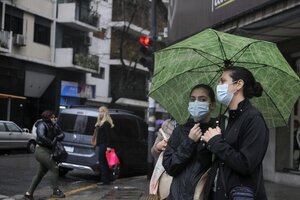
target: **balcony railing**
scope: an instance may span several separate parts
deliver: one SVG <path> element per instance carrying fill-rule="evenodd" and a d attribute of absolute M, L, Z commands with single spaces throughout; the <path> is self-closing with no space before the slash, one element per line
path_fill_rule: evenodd
<path fill-rule="evenodd" d="M 74 64 L 86 68 L 98 71 L 99 65 L 99 57 L 95 55 L 90 55 L 79 53 L 75 53 L 74 60 Z"/>
<path fill-rule="evenodd" d="M 100 15 L 85 8 L 80 7 L 75 3 L 60 3 L 58 6 L 58 20 L 60 23 L 64 23 L 72 27 L 77 28 L 80 30 L 93 31 L 98 31 L 99 21 Z"/>
<path fill-rule="evenodd" d="M 4 52 L 9 53 L 11 52 L 12 45 L 12 41 L 13 37 L 12 36 L 12 32 L 10 31 L 11 32 L 5 31 L 0 31 L 0 52 Z"/>
<path fill-rule="evenodd" d="M 68 69 L 74 69 L 92 72 L 98 72 L 99 66 L 99 58 L 98 56 L 84 53 L 74 52 L 74 48 L 57 48 L 55 52 L 55 62 L 57 67 L 60 67 Z"/>

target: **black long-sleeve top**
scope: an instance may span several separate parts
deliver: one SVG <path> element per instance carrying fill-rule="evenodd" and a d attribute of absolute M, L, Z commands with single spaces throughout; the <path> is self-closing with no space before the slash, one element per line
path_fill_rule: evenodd
<path fill-rule="evenodd" d="M 106 121 L 101 125 L 103 126 L 97 126 L 97 144 L 96 144 L 97 146 L 101 144 L 105 144 L 109 147 L 110 145 L 110 141 L 111 127 L 110 123 L 107 121 Z"/>
<path fill-rule="evenodd" d="M 216 155 L 216 159 L 211 168 L 205 190 L 205 194 L 208 195 L 213 187 L 216 174 L 217 174 L 216 197 L 219 200 L 225 199 L 225 190 L 226 190 L 227 195 L 234 186 L 246 186 L 252 188 L 257 194 L 256 200 L 267 200 L 263 181 L 262 162 L 268 146 L 269 136 L 269 131 L 261 113 L 257 109 L 253 107 L 248 99 L 243 100 L 245 101 L 240 102 L 237 109 L 229 111 L 229 117 L 227 129 L 222 131 L 222 135 L 215 136 L 209 140 L 207 148 Z M 216 173 L 218 168 L 223 171 L 225 187 L 222 180 L 221 173 Z M 206 196 L 205 199 L 211 199 Z"/>

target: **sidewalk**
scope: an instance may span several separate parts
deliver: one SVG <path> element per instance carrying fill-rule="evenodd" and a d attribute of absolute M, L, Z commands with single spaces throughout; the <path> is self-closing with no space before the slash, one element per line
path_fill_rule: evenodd
<path fill-rule="evenodd" d="M 100 186 L 95 186 L 90 189 L 76 193 L 68 195 L 65 200 L 105 200 L 123 199 L 138 200 L 146 200 L 148 195 L 148 191 L 149 181 L 146 176 L 136 176 L 138 177 L 125 178 L 116 180 L 113 185 L 107 186 L 106 187 Z M 300 195 L 300 188 L 286 185 L 283 185 L 271 182 L 266 181 L 265 183 L 266 191 L 268 196 L 268 200 L 292 200 L 299 199 Z M 0 200 L 17 200 L 22 199 L 20 195 L 12 197 L 2 196 L 0 193 Z M 45 196 L 45 194 L 39 195 L 39 192 L 37 192 L 37 197 Z M 49 198 L 42 198 L 36 198 L 45 200 Z M 93 186 L 92 184 L 88 187 Z"/>

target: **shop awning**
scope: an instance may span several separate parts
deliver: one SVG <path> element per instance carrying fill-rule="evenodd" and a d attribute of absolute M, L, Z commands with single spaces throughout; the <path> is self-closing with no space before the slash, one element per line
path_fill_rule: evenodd
<path fill-rule="evenodd" d="M 0 98 L 3 98 L 10 99 L 8 98 L 13 99 L 26 99 L 26 97 L 22 96 L 12 95 L 10 94 L 0 93 Z"/>

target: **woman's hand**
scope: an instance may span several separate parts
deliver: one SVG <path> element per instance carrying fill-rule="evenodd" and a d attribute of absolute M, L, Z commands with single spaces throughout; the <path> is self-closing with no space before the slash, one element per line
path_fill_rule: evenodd
<path fill-rule="evenodd" d="M 196 123 L 190 131 L 188 137 L 194 141 L 195 142 L 199 141 L 200 138 L 202 134 L 202 132 L 200 128 L 200 124 L 198 122 L 197 125 Z"/>
<path fill-rule="evenodd" d="M 221 130 L 218 126 L 215 128 L 209 128 L 201 137 L 201 141 L 209 142 L 209 140 L 213 137 L 217 135 L 220 135 L 221 134 Z"/>
<path fill-rule="evenodd" d="M 163 140 L 157 143 L 156 145 L 156 149 L 159 151 L 164 151 L 166 147 L 168 140 L 163 139 Z"/>

